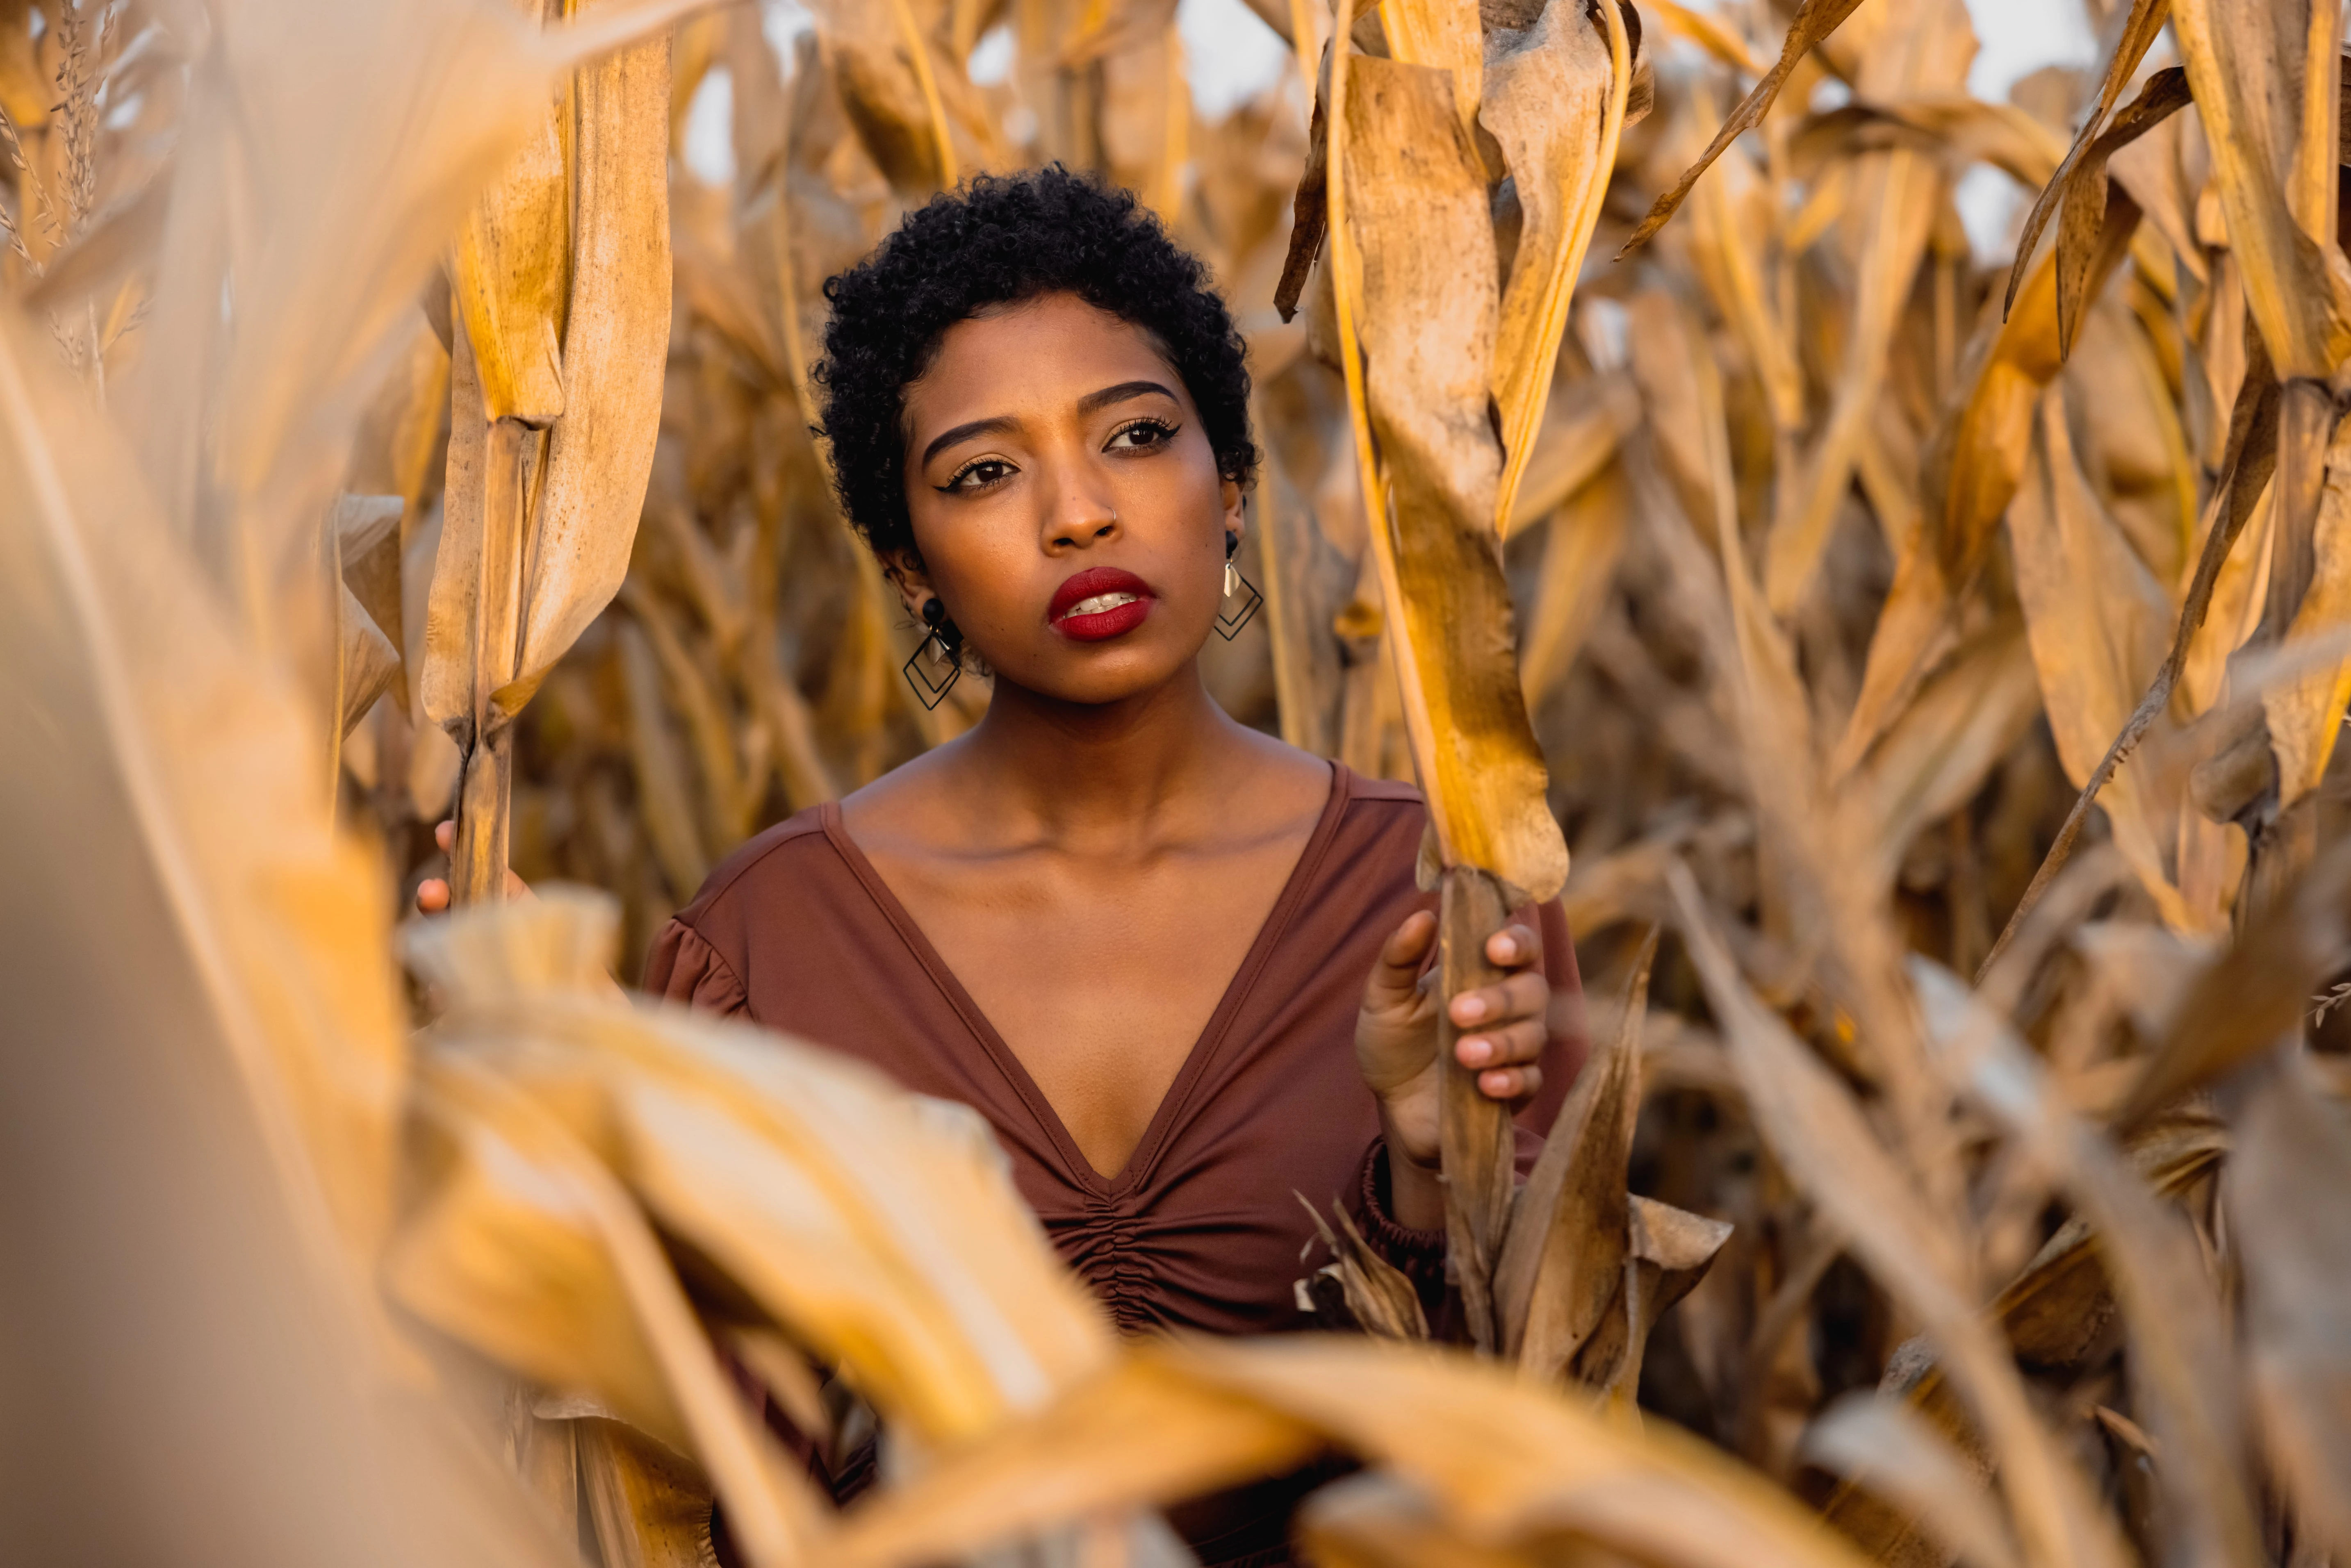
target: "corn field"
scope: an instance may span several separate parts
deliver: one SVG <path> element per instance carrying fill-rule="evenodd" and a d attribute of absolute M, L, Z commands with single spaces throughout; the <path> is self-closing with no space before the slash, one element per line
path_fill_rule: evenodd
<path fill-rule="evenodd" d="M 747 1564 L 1184 1563 L 1160 1507 L 1339 1453 L 1361 1467 L 1309 1499 L 1299 1550 L 1328 1565 L 2351 1566 L 2351 833 L 2335 747 L 2351 698 L 2351 319 L 2340 11 L 2314 0 L 2083 0 L 2098 62 L 1970 97 L 1977 39 L 1962 0 L 1249 0 L 1295 56 L 1281 83 L 1211 124 L 1196 113 L 1172 0 L 806 0 L 812 27 L 666 0 L 0 0 L 0 852 L 8 1050 L 0 1104 L 0 1533 L 11 1562 L 690 1564 L 710 1561 L 713 1500 Z M 905 1096 L 829 1051 L 619 996 L 662 923 L 746 837 L 968 729 L 986 683 L 926 710 L 899 677 L 917 636 L 835 507 L 809 383 L 831 276 L 961 179 L 1059 161 L 1129 188 L 1210 266 L 1248 340 L 1262 468 L 1240 564 L 1268 612 L 1203 657 L 1212 692 L 1244 722 L 1430 793 L 1444 862 L 1562 895 L 1589 992 L 1593 1053 L 1533 1176 L 1453 1229 L 1457 1265 L 1493 1299 L 1482 1349 L 1430 1347 L 1405 1287 L 1335 1218 L 1299 1291 L 1362 1333 L 1121 1341 L 1023 1208 L 976 1115 Z M 838 1511 L 762 1423 L 768 1407 L 837 1451 L 880 1425 L 883 1484 Z M 2011 256 L 1978 256 L 1954 193 L 1983 165 L 2022 188 Z M 683 158 L 686 122 L 726 85 L 733 183 L 705 183 Z M 423 877 L 452 876 L 465 909 L 408 920 Z"/>

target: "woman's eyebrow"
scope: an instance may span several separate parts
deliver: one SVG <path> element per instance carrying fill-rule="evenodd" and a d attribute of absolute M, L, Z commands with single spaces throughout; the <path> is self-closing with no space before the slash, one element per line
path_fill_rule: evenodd
<path fill-rule="evenodd" d="M 1140 396 L 1155 394 L 1181 402 L 1173 391 L 1161 383 L 1144 379 L 1118 383 L 1084 395 L 1077 402 L 1080 414 L 1091 414 L 1111 405 Z M 1009 415 L 999 415 L 965 423 L 942 433 L 925 447 L 919 463 L 925 465 L 942 451 L 960 442 L 980 435 L 1001 434 L 1016 430 L 1019 423 Z"/>
<path fill-rule="evenodd" d="M 925 465 L 942 451 L 959 442 L 979 435 L 1007 433 L 1017 429 L 1018 422 L 1009 415 L 998 415 L 970 422 L 953 427 L 938 435 L 925 449 L 918 465 Z"/>
<path fill-rule="evenodd" d="M 1078 410 L 1081 414 L 1090 414 L 1106 407 L 1141 395 L 1156 394 L 1174 402 L 1181 402 L 1168 387 L 1155 382 L 1138 380 L 1122 382 L 1085 395 L 1079 400 Z"/>

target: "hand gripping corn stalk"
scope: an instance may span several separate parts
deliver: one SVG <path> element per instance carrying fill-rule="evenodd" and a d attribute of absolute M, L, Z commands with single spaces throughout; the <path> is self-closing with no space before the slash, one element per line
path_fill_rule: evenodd
<path fill-rule="evenodd" d="M 474 209 L 452 258 L 452 420 L 443 528 L 430 592 L 422 687 L 426 715 L 449 731 L 462 755 L 450 886 L 459 904 L 499 897 L 506 874 L 513 720 L 556 661 L 617 592 L 626 570 L 657 437 L 671 308 L 668 189 L 670 41 L 658 37 L 577 69 L 535 136 Z M 564 0 L 567 12 L 592 0 Z"/>
<path fill-rule="evenodd" d="M 1601 0 L 1596 19 L 1572 0 L 1555 0 L 1513 27 L 1484 31 L 1473 0 L 1420 0 L 1385 11 L 1391 58 L 1353 55 L 1343 35 L 1329 52 L 1325 172 L 1334 316 L 1407 735 L 1429 809 L 1442 884 L 1439 962 L 1446 998 L 1497 979 L 1483 948 L 1517 903 L 1555 897 L 1569 868 L 1563 835 L 1546 801 L 1547 775 L 1519 683 L 1515 626 L 1499 544 L 1539 425 L 1573 289 L 1612 169 L 1632 78 L 1632 42 L 1615 0 Z M 1454 1055 L 1455 1028 L 1440 1025 L 1444 1082 L 1440 1127 L 1449 1249 L 1474 1336 L 1489 1350 L 1499 1343 L 1491 1284 L 1510 1220 L 1515 1153 L 1509 1108 L 1484 1096 Z M 1510 277 L 1501 280 L 1489 186 L 1511 176 L 1524 217 Z M 1504 168 L 1489 168 L 1473 132 L 1481 124 L 1500 150 Z"/>

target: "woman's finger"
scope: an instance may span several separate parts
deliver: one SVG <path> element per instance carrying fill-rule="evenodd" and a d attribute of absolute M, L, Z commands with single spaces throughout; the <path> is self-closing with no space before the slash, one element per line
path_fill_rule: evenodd
<path fill-rule="evenodd" d="M 452 900 L 449 884 L 444 879 L 426 878 L 420 881 L 416 894 L 416 906 L 422 914 L 438 914 L 449 909 Z M 506 873 L 506 897 L 508 902 L 535 901 L 536 894 L 520 876 L 510 869 Z"/>
<path fill-rule="evenodd" d="M 1517 969 L 1536 962 L 1541 955 L 1541 944 L 1538 934 L 1523 925 L 1512 924 L 1487 939 L 1486 955 L 1489 961 L 1504 969 Z"/>
<path fill-rule="evenodd" d="M 1539 1092 L 1542 1080 L 1542 1071 L 1534 1065 L 1489 1071 L 1479 1074 L 1478 1084 L 1480 1092 L 1489 1099 L 1507 1102 L 1531 1097 Z"/>
<path fill-rule="evenodd" d="M 1437 932 L 1437 918 L 1430 911 L 1417 911 L 1405 919 L 1383 946 L 1367 985 L 1366 1007 L 1410 1007 L 1418 996 L 1421 968 Z"/>
<path fill-rule="evenodd" d="M 455 826 L 454 820 L 444 820 L 434 826 L 434 836 L 436 845 L 444 853 L 451 852 L 454 843 Z"/>
<path fill-rule="evenodd" d="M 1463 1066 L 1473 1069 L 1499 1068 L 1535 1061 L 1548 1042 L 1547 1030 L 1540 1021 L 1522 1020 L 1499 1029 L 1490 1030 L 1459 1039 L 1455 1047 L 1457 1057 Z"/>
<path fill-rule="evenodd" d="M 1455 997 L 1449 1006 L 1449 1016 L 1458 1026 L 1468 1028 L 1541 1016 L 1546 1009 L 1550 995 L 1548 983 L 1541 974 L 1521 971 L 1499 983 Z"/>

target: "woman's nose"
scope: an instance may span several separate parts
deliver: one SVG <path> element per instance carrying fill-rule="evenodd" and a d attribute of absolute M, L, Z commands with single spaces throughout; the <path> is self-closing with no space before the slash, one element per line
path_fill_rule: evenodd
<path fill-rule="evenodd" d="M 1083 475 L 1071 475 L 1056 486 L 1050 513 L 1047 518 L 1044 542 L 1048 550 L 1083 548 L 1115 535 L 1120 527 L 1116 510 L 1106 497 L 1086 483 Z"/>

